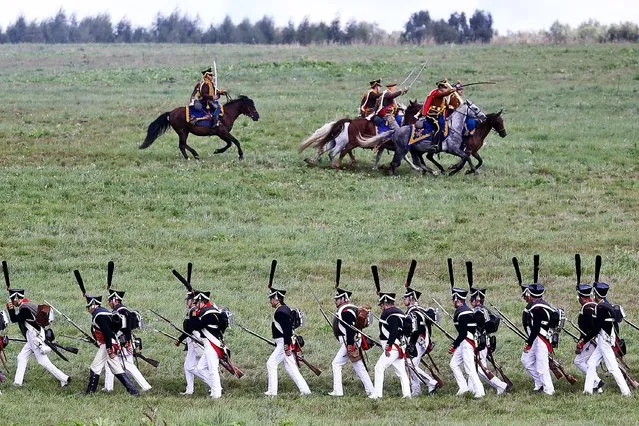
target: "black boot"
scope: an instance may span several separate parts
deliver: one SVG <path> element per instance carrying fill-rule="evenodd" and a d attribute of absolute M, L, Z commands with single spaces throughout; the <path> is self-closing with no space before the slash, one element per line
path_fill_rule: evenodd
<path fill-rule="evenodd" d="M 115 375 L 122 384 L 131 395 L 135 396 L 139 396 L 139 392 L 133 384 L 130 379 L 126 374 L 127 373 L 121 373 L 123 374 L 119 374 Z"/>
<path fill-rule="evenodd" d="M 100 375 L 95 373 L 93 370 L 90 370 L 90 373 L 88 385 L 86 391 L 87 394 L 90 394 L 96 392 L 99 382 Z"/>

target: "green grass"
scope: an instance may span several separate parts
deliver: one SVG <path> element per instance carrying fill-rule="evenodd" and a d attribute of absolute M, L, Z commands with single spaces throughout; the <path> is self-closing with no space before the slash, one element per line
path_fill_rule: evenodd
<path fill-rule="evenodd" d="M 88 330 L 89 319 L 71 271 L 80 268 L 90 292 L 104 292 L 107 260 L 116 261 L 114 287 L 127 291 L 127 304 L 141 310 L 149 323 L 169 331 L 146 311 L 149 306 L 179 321 L 183 311 L 183 287 L 170 273 L 172 267 L 184 272 L 188 261 L 194 261 L 194 286 L 212 290 L 216 303 L 229 306 L 242 323 L 268 336 L 271 311 L 264 291 L 271 258 L 279 259 L 276 284 L 290 291 L 289 303 L 306 311 L 306 357 L 325 371 L 319 378 L 302 371 L 315 395 L 302 399 L 283 370 L 280 374 L 280 396 L 275 401 L 261 396 L 266 387 L 265 363 L 271 348 L 234 328 L 226 336 L 245 377 L 239 380 L 223 373 L 224 399 L 211 403 L 199 382 L 196 397 L 181 398 L 183 354 L 160 335 L 143 332 L 147 355 L 162 361 L 158 370 L 141 366 L 155 390 L 139 399 L 130 399 L 118 385 L 114 394 L 83 396 L 93 349 L 85 345 L 70 364 L 54 361 L 74 378 L 70 389 L 58 390 L 55 380 L 32 361 L 23 388 L 0 385 L 0 424 L 139 424 L 149 420 L 143 414 L 157 408 L 156 422 L 172 424 L 324 424 L 328 423 L 393 424 L 400 420 L 412 423 L 549 423 L 610 422 L 610 413 L 624 413 L 629 423 L 639 421 L 635 399 L 622 400 L 610 376 L 606 395 L 590 398 L 581 397 L 582 381 L 573 388 L 559 380 L 554 399 L 530 394 L 531 384 L 519 362 L 521 343 L 507 330 L 500 331 L 498 357 L 517 386 L 512 394 L 498 399 L 491 390 L 483 401 L 457 399 L 444 339 L 438 335 L 434 356 L 449 383 L 436 398 L 399 399 L 399 382 L 388 374 L 385 400 L 366 401 L 357 378 L 345 367 L 346 398 L 335 400 L 323 395 L 332 388 L 330 363 L 338 347 L 305 286 L 312 286 L 327 308 L 331 307 L 335 258 L 344 259 L 342 285 L 353 290 L 355 303 L 374 303 L 370 264 L 379 264 L 383 290 L 399 292 L 411 257 L 419 261 L 413 286 L 447 304 L 446 257 L 454 257 L 459 282 L 464 283 L 463 261 L 474 260 L 476 281 L 488 287 L 488 297 L 516 320 L 522 308 L 509 258 L 519 256 L 526 281 L 531 279 L 533 253 L 542 255 L 541 281 L 547 286 L 548 301 L 565 307 L 574 319 L 578 309 L 574 288 L 573 253 L 582 253 L 586 277 L 592 277 L 595 253 L 604 255 L 603 278 L 612 284 L 612 298 L 624 304 L 631 320 L 639 317 L 639 306 L 633 301 L 639 274 L 637 131 L 638 45 L 548 46 L 346 47 L 127 45 L 0 45 L 0 139 L 3 149 L 0 158 L 0 255 L 9 262 L 14 286 L 26 288 L 35 301 L 49 300 Z M 415 64 L 428 59 L 427 69 L 405 98 L 422 100 L 442 75 L 467 82 L 493 80 L 500 84 L 469 87 L 465 95 L 489 113 L 503 108 L 507 138 L 490 135 L 482 153 L 486 163 L 479 176 L 421 177 L 402 165 L 399 178 L 372 171 L 372 153 L 355 151 L 359 161 L 353 169 L 306 168 L 297 144 L 325 122 L 356 113 L 358 99 L 372 76 L 400 82 Z M 217 56 L 221 87 L 253 98 L 262 118 L 256 123 L 242 116 L 233 131 L 246 152 L 242 163 L 232 147 L 226 154 L 213 155 L 221 140 L 191 137 L 188 142 L 200 152 L 201 162 L 183 161 L 172 130 L 143 152 L 138 149 L 149 123 L 163 112 L 186 103 L 200 70 Z M 624 327 L 631 366 L 637 365 L 637 333 Z M 572 373 L 573 344 L 564 336 L 558 355 Z M 12 344 L 6 351 L 13 369 L 19 346 Z M 59 334 L 74 333 L 60 318 L 54 327 Z M 369 360 L 374 363 L 379 353 L 373 349 Z M 455 160 L 442 154 L 446 166 Z"/>

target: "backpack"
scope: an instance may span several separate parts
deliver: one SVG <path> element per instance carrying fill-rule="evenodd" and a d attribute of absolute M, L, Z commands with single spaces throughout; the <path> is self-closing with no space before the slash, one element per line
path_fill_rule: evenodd
<path fill-rule="evenodd" d="M 491 334 L 495 333 L 498 331 L 501 319 L 497 316 L 492 313 L 489 313 L 489 319 L 485 324 L 485 329 L 486 333 Z"/>
<path fill-rule="evenodd" d="M 110 322 L 111 328 L 114 333 L 122 329 L 123 325 L 123 321 L 121 316 L 120 315 L 116 313 L 112 313 L 111 315 L 110 313 Z"/>
<path fill-rule="evenodd" d="M 301 328 L 304 324 L 304 313 L 300 310 L 296 308 L 291 310 L 291 321 L 293 329 Z"/>
<path fill-rule="evenodd" d="M 127 316 L 126 320 L 128 329 L 132 331 L 140 328 L 144 325 L 143 320 L 139 312 L 134 310 L 128 310 Z"/>

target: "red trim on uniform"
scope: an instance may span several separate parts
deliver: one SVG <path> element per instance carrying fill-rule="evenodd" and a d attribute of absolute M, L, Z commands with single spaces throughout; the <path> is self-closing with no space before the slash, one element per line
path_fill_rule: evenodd
<path fill-rule="evenodd" d="M 551 343 L 543 336 L 539 335 L 538 337 L 542 340 L 543 343 L 547 346 L 549 353 L 553 353 L 553 349 Z"/>
<path fill-rule="evenodd" d="M 209 342 L 217 354 L 219 359 L 223 358 L 223 353 L 222 349 L 209 340 Z"/>
<path fill-rule="evenodd" d="M 96 341 L 100 344 L 105 344 L 105 341 L 103 332 L 100 330 L 94 330 L 94 333 Z"/>

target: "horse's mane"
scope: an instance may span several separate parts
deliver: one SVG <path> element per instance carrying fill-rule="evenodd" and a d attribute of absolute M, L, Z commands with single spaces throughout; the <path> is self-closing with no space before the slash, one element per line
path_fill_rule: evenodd
<path fill-rule="evenodd" d="M 244 95 L 240 95 L 236 98 L 231 100 L 225 104 L 229 106 L 235 103 L 242 102 L 250 101 L 252 100 L 248 97 Z"/>

